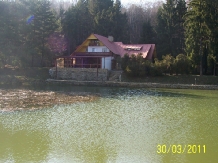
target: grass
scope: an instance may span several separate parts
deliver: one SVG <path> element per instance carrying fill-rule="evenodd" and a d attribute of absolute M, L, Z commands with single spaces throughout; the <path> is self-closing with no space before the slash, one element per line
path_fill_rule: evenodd
<path fill-rule="evenodd" d="M 142 82 L 153 83 L 174 84 L 189 84 L 206 85 L 218 85 L 218 76 L 209 76 L 189 75 L 166 75 L 155 77 L 147 77 L 141 78 L 129 77 L 124 74 L 122 74 L 122 81 L 125 82 Z M 49 68 L 29 67 L 27 68 L 8 68 L 0 69 L 0 84 L 8 84 L 19 83 L 26 84 L 30 83 L 34 81 L 44 81 L 49 78 Z"/>
<path fill-rule="evenodd" d="M 122 81 L 127 82 L 143 82 L 154 83 L 171 84 L 189 84 L 206 85 L 218 85 L 218 77 L 216 76 L 208 76 L 190 75 L 165 75 L 156 77 L 152 77 L 136 78 L 129 77 L 124 74 L 122 76 Z"/>
<path fill-rule="evenodd" d="M 43 81 L 49 78 L 49 68 L 30 67 L 29 67 L 27 68 L 6 68 L 0 69 L 0 84 L 8 84 L 6 85 L 15 84 L 27 84 L 33 81 Z"/>

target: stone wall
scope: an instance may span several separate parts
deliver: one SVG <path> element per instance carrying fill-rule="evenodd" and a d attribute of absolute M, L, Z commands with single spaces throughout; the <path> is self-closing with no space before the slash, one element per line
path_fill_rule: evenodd
<path fill-rule="evenodd" d="M 82 81 L 104 81 L 108 80 L 108 70 L 106 69 L 88 68 L 57 68 L 57 79 L 69 80 Z M 49 73 L 50 75 L 53 79 L 56 78 L 56 68 L 54 67 L 49 70 Z"/>

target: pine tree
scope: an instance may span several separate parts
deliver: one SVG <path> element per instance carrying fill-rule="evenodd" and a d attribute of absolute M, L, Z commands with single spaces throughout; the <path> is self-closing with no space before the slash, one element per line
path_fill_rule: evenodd
<path fill-rule="evenodd" d="M 93 17 L 96 17 L 94 16 L 103 10 L 107 10 L 111 7 L 113 6 L 113 1 L 111 0 L 89 0 L 88 3 L 88 7 L 89 11 Z"/>
<path fill-rule="evenodd" d="M 209 31 L 205 21 L 207 9 L 206 11 L 206 0 L 192 0 L 189 5 L 189 9 L 186 15 L 185 16 L 185 30 L 186 42 L 185 40 L 186 48 L 186 52 L 190 57 L 194 65 L 197 66 L 199 65 L 200 71 L 200 75 L 204 74 L 203 73 L 203 50 L 207 45 Z"/>
<path fill-rule="evenodd" d="M 46 52 L 47 40 L 50 35 L 56 30 L 58 26 L 57 26 L 55 14 L 53 12 L 50 7 L 51 3 L 47 0 L 43 0 L 45 1 L 38 1 L 36 2 L 36 6 L 37 8 L 35 13 L 34 14 L 34 22 L 35 38 L 38 44 L 39 50 L 40 48 L 41 58 L 41 64 L 43 67 L 44 56 L 45 58 Z"/>
<path fill-rule="evenodd" d="M 164 4 L 163 4 L 162 8 L 159 8 L 157 16 L 157 24 L 156 28 L 157 36 L 157 52 L 159 55 L 159 59 L 162 55 L 169 54 L 170 54 L 174 56 L 174 57 L 180 53 L 183 52 L 184 38 L 184 29 L 182 23 L 183 25 L 183 16 L 185 15 L 186 11 L 186 4 L 184 0 L 166 0 L 168 1 Z"/>
<path fill-rule="evenodd" d="M 20 30 L 22 26 L 22 20 L 21 20 L 23 16 L 22 14 L 24 10 L 23 11 L 23 6 L 14 2 L 13 3 L 5 1 L 0 1 L 0 54 L 1 56 L 0 61 L 2 65 L 8 64 L 16 66 L 20 66 L 21 64 L 20 56 L 22 53 L 22 46 L 23 42 L 22 41 L 22 37 L 23 37 L 20 31 Z"/>
<path fill-rule="evenodd" d="M 68 55 L 70 55 L 75 49 L 78 46 L 86 39 L 88 35 L 93 32 L 94 28 L 93 25 L 93 21 L 88 9 L 88 2 L 84 0 L 80 0 L 74 7 L 73 5 L 65 12 L 64 17 L 62 23 L 63 27 L 63 31 L 65 34 L 65 36 L 68 41 Z"/>
<path fill-rule="evenodd" d="M 127 18 L 127 16 L 125 13 L 121 13 L 121 2 L 118 0 L 117 0 L 115 4 L 107 9 L 104 9 L 97 14 L 94 19 L 95 20 L 94 25 L 95 23 L 95 32 L 104 36 L 112 35 L 114 37 L 115 41 L 119 41 L 128 42 L 129 38 L 128 37 Z"/>
<path fill-rule="evenodd" d="M 208 57 L 213 63 L 213 75 L 217 74 L 216 73 L 216 66 L 218 62 L 218 1 L 208 0 L 205 7 L 207 11 L 206 14 L 205 22 L 209 30 L 208 48 L 209 54 L 208 53 Z"/>
<path fill-rule="evenodd" d="M 153 43 L 155 42 L 154 37 L 155 39 L 155 36 L 153 28 L 151 25 L 150 20 L 148 20 L 143 23 L 142 32 L 141 36 L 140 43 L 149 44 Z"/>

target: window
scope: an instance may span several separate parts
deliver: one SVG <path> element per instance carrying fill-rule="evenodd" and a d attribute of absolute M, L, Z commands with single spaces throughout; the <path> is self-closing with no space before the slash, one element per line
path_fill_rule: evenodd
<path fill-rule="evenodd" d="M 89 44 L 89 46 L 99 46 L 100 44 L 98 40 L 91 40 Z"/>
<path fill-rule="evenodd" d="M 92 48 L 92 52 L 95 52 L 95 48 Z"/>
<path fill-rule="evenodd" d="M 102 52 L 107 52 L 107 48 L 102 48 Z"/>

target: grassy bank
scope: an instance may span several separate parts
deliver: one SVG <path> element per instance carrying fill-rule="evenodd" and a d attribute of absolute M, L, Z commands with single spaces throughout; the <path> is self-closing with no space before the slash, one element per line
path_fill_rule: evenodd
<path fill-rule="evenodd" d="M 125 82 L 141 82 L 154 83 L 171 84 L 188 84 L 205 85 L 218 85 L 218 77 L 216 76 L 208 76 L 190 75 L 166 75 L 155 77 L 136 78 L 129 77 L 124 74 L 122 76 L 122 81 Z"/>
<path fill-rule="evenodd" d="M 0 69 L 0 84 L 3 85 L 19 85 L 23 84 L 24 85 L 29 84 L 33 82 L 43 82 L 47 79 L 49 78 L 49 68 L 43 68 L 33 67 L 30 67 L 26 68 L 8 68 Z"/>
<path fill-rule="evenodd" d="M 0 69 L 0 84 L 3 85 L 7 84 L 8 85 L 12 84 L 17 85 L 15 84 L 21 85 L 21 84 L 25 85 L 39 82 L 43 83 L 46 79 L 50 78 L 49 73 L 49 68 L 43 68 L 33 67 L 35 68 L 30 67 L 28 68 L 8 68 Z M 129 77 L 124 74 L 122 74 L 122 82 L 131 82 L 152 83 L 173 84 L 181 84 L 212 85 L 218 85 L 218 77 L 216 76 L 209 76 L 189 75 L 166 75 L 155 77 L 151 77 L 137 78 Z"/>

